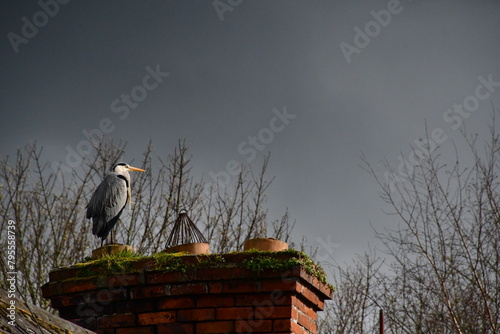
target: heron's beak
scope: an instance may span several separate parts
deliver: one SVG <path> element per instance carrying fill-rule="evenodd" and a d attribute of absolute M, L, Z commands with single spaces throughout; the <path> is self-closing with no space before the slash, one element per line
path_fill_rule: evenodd
<path fill-rule="evenodd" d="M 134 171 L 145 172 L 145 170 L 138 168 L 130 166 L 127 168 L 131 171 Z"/>

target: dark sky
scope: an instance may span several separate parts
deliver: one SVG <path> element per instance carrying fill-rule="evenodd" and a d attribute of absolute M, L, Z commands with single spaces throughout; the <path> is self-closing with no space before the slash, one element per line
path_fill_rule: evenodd
<path fill-rule="evenodd" d="M 82 132 L 102 127 L 107 136 L 130 142 L 123 161 L 137 160 L 151 138 L 158 150 L 167 154 L 180 138 L 185 138 L 193 155 L 194 172 L 206 176 L 223 171 L 231 160 L 259 167 L 265 153 L 271 151 L 269 175 L 277 177 L 269 191 L 270 218 L 277 218 L 288 207 L 292 218 L 297 220 L 294 237 L 297 241 L 305 234 L 310 244 L 318 244 L 320 257 L 329 250 L 321 245 L 328 242 L 336 260 L 343 261 L 375 244 L 371 224 L 378 229 L 395 224 L 393 218 L 385 216 L 375 180 L 359 167 L 363 152 L 382 176 L 385 170 L 381 162 L 385 157 L 393 167 L 398 168 L 400 153 L 407 160 L 414 140 L 425 136 L 425 122 L 429 130 L 440 129 L 447 139 L 441 145 L 442 151 L 453 151 L 452 140 L 459 138 L 459 131 L 453 128 L 456 122 L 463 122 L 469 131 L 485 133 L 490 118 L 491 104 L 500 105 L 500 42 L 500 1 L 227 1 L 68 1 L 42 0 L 38 1 L 7 1 L 2 3 L 1 26 L 0 154 L 5 157 L 34 139 L 42 146 L 47 160 L 68 164 L 68 149 L 77 149 L 87 139 Z M 471 109 L 460 112 L 453 104 Z"/>

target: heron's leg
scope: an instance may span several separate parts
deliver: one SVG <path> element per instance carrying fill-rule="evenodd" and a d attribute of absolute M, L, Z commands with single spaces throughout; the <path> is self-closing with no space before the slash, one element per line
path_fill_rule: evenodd
<path fill-rule="evenodd" d="M 110 244 L 113 244 L 114 243 L 113 236 L 113 230 L 111 230 L 111 240 Z"/>

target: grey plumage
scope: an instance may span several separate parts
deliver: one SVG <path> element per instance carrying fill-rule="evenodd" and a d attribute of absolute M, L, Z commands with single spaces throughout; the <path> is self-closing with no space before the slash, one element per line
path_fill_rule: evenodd
<path fill-rule="evenodd" d="M 86 219 L 92 219 L 93 225 L 92 233 L 104 241 L 115 225 L 124 209 L 127 203 L 130 203 L 131 196 L 130 191 L 130 176 L 128 171 L 145 171 L 136 167 L 132 167 L 125 163 L 118 163 L 113 168 L 111 173 L 107 175 L 97 188 L 91 198 L 87 207 Z"/>

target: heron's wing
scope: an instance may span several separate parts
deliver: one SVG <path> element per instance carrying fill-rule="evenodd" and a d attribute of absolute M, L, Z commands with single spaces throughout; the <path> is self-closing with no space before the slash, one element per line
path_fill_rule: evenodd
<path fill-rule="evenodd" d="M 104 178 L 104 179 L 94 192 L 87 207 L 87 218 L 92 218 L 93 222 L 93 233 L 104 239 L 107 235 L 113 226 L 108 226 L 115 224 L 121 212 L 125 206 L 128 198 L 127 181 L 122 176 L 115 173 L 111 173 Z"/>

